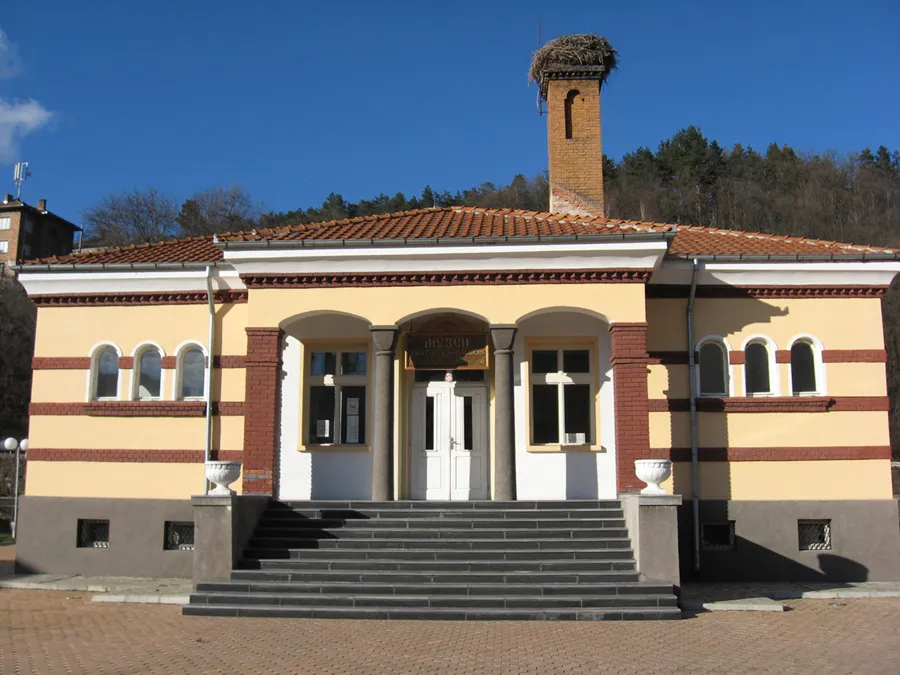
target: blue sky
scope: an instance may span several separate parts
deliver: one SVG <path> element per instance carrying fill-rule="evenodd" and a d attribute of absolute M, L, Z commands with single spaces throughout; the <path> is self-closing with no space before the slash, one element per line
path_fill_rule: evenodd
<path fill-rule="evenodd" d="M 543 40 L 567 33 L 594 32 L 606 36 L 621 55 L 603 98 L 604 151 L 615 158 L 642 145 L 652 146 L 686 125 L 697 124 L 709 138 L 763 148 L 773 140 L 806 151 L 851 151 L 882 144 L 900 150 L 900 3 L 895 0 L 710 2 L 465 2 L 237 2 L 226 0 L 132 2 L 28 0 L 0 17 L 0 191 L 13 191 L 12 163 L 29 160 L 33 174 L 22 192 L 27 202 L 46 197 L 52 210 L 79 223 L 81 211 L 108 193 L 153 186 L 181 199 L 206 186 L 241 184 L 269 210 L 318 205 L 332 190 L 351 200 L 398 192 L 417 193 L 425 186 L 454 190 L 490 181 L 506 184 L 516 172 L 534 176 L 546 168 L 546 121 L 536 113 L 536 90 L 525 78 L 540 18 Z"/>

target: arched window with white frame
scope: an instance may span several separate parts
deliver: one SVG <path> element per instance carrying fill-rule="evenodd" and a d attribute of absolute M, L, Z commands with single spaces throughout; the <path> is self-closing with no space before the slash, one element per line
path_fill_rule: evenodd
<path fill-rule="evenodd" d="M 822 346 L 819 340 L 812 336 L 802 335 L 794 338 L 790 345 L 790 379 L 791 394 L 795 396 L 812 395 L 822 395 L 825 391 L 825 379 L 824 366 L 822 358 Z"/>
<path fill-rule="evenodd" d="M 754 396 L 777 395 L 779 387 L 775 355 L 776 350 L 774 342 L 765 336 L 758 336 L 749 339 L 744 346 L 744 387 L 746 396 Z"/>
<path fill-rule="evenodd" d="M 160 346 L 154 343 L 146 343 L 136 348 L 134 354 L 134 363 L 132 377 L 132 397 L 137 400 L 158 400 L 162 398 L 163 377 L 162 364 L 163 351 Z"/>
<path fill-rule="evenodd" d="M 116 400 L 119 396 L 119 358 L 122 352 L 117 346 L 111 343 L 101 343 L 92 350 L 91 357 L 91 367 L 89 376 L 88 395 L 88 400 Z"/>
<path fill-rule="evenodd" d="M 700 396 L 713 397 L 726 397 L 730 395 L 730 382 L 729 349 L 726 341 L 721 336 L 711 336 L 701 339 L 697 346 L 698 364 L 698 389 Z"/>
<path fill-rule="evenodd" d="M 177 352 L 176 359 L 175 393 L 174 398 L 178 400 L 204 399 L 205 393 L 207 359 L 206 349 L 199 343 L 189 342 L 180 346 Z"/>

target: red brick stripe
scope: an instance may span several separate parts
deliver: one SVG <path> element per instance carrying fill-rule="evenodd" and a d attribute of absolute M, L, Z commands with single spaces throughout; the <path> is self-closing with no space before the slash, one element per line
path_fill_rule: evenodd
<path fill-rule="evenodd" d="M 248 275 L 240 277 L 249 289 L 271 288 L 310 288 L 416 286 L 477 285 L 562 284 L 595 283 L 646 283 L 652 273 L 649 269 L 602 269 L 598 270 L 549 270 L 462 272 L 328 274 L 284 274 Z"/>
<path fill-rule="evenodd" d="M 885 363 L 887 359 L 885 350 L 881 349 L 847 350 L 825 349 L 822 353 L 822 358 L 824 363 Z"/>
<path fill-rule="evenodd" d="M 647 323 L 615 323 L 610 326 L 611 348 L 611 360 L 614 374 L 615 426 L 618 492 L 635 491 L 644 485 L 634 474 L 634 460 L 644 457 L 649 450 L 649 427 L 647 373 L 648 356 L 646 348 Z"/>
<path fill-rule="evenodd" d="M 891 446 L 849 446 L 849 447 L 740 447 L 720 448 L 702 447 L 698 449 L 699 461 L 712 462 L 779 461 L 813 461 L 891 459 Z M 667 458 L 680 462 L 691 462 L 691 448 L 653 448 L 645 458 Z"/>
<path fill-rule="evenodd" d="M 33 295 L 29 296 L 33 303 L 38 306 L 133 306 L 207 304 L 207 295 L 205 291 L 185 291 L 182 292 L 128 293 Z M 235 290 L 233 291 L 219 291 L 215 293 L 215 303 L 246 303 L 248 299 L 248 294 L 246 290 Z"/>
<path fill-rule="evenodd" d="M 888 287 L 883 286 L 733 286 L 697 286 L 696 297 L 703 298 L 870 298 L 881 298 Z M 652 299 L 681 298 L 689 297 L 690 285 L 680 285 L 649 284 L 646 288 L 646 297 Z"/>
<path fill-rule="evenodd" d="M 243 355 L 221 355 L 217 356 L 214 356 L 214 367 L 219 368 L 242 368 L 246 367 L 246 357 Z"/>
<path fill-rule="evenodd" d="M 791 350 L 776 350 L 775 356 L 775 360 L 777 364 L 791 364 Z"/>
<path fill-rule="evenodd" d="M 28 450 L 28 461 L 80 461 L 103 462 L 139 463 L 202 463 L 204 459 L 204 450 L 116 449 L 48 449 L 39 448 Z M 212 452 L 212 459 L 228 461 L 241 461 L 243 457 L 242 451 L 221 450 Z"/>
<path fill-rule="evenodd" d="M 90 357 L 34 357 L 32 360 L 32 370 L 89 370 L 91 366 L 91 361 Z"/>
<path fill-rule="evenodd" d="M 120 369 L 132 369 L 134 366 L 134 357 L 128 356 L 123 356 L 118 358 L 118 365 Z"/>
<path fill-rule="evenodd" d="M 733 350 L 729 352 L 729 363 L 732 365 L 741 365 L 745 364 L 745 352 L 740 350 Z"/>
<path fill-rule="evenodd" d="M 29 415 L 58 416 L 137 417 L 201 417 L 205 415 L 205 402 L 201 401 L 98 401 L 94 402 L 32 402 L 29 407 Z M 244 414 L 244 402 L 213 402 L 213 414 L 225 416 L 239 416 Z"/>
<path fill-rule="evenodd" d="M 889 407 L 889 398 L 882 396 L 804 397 L 771 397 L 749 398 L 730 397 L 724 398 L 697 398 L 697 411 L 704 412 L 756 413 L 779 412 L 880 411 L 887 411 Z M 649 412 L 688 412 L 690 408 L 690 400 L 685 398 L 673 398 L 669 399 L 650 399 L 649 404 Z"/>
<path fill-rule="evenodd" d="M 676 351 L 650 351 L 648 354 L 648 364 L 653 365 L 689 365 L 689 355 L 687 351 Z M 695 352 L 695 360 L 697 360 L 697 355 Z"/>

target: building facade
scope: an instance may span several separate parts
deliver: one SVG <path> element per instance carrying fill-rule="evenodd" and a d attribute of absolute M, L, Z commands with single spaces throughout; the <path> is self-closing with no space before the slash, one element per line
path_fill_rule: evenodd
<path fill-rule="evenodd" d="M 75 233 L 81 230 L 78 226 L 48 211 L 46 200 L 39 199 L 36 207 L 29 205 L 6 194 L 0 204 L 0 265 L 5 273 L 19 260 L 65 255 L 72 252 Z"/>
<path fill-rule="evenodd" d="M 614 499 L 642 488 L 633 463 L 641 459 L 671 459 L 674 471 L 663 487 L 684 497 L 679 533 L 683 574 L 725 579 L 896 579 L 900 573 L 900 531 L 891 482 L 881 296 L 900 266 L 893 250 L 745 232 L 606 219 L 602 214 L 602 193 L 579 184 L 584 173 L 601 176 L 598 82 L 587 73 L 557 73 L 548 94 L 552 213 L 450 207 L 90 252 L 25 263 L 19 277 L 38 307 L 27 485 L 20 516 L 19 565 L 49 572 L 190 576 L 191 552 L 167 549 L 168 533 L 192 519 L 190 497 L 205 492 L 204 458 L 242 461 L 238 492 L 289 500 L 531 500 Z M 106 551 L 81 545 L 94 527 L 105 523 Z"/>

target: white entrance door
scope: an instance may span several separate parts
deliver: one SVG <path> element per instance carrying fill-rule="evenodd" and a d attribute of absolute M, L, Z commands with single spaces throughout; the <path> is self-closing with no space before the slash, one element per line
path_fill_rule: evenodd
<path fill-rule="evenodd" d="M 487 395 L 485 384 L 431 382 L 414 387 L 413 394 L 411 428 L 412 448 L 411 495 L 413 499 L 442 500 L 476 500 L 489 498 Z"/>

